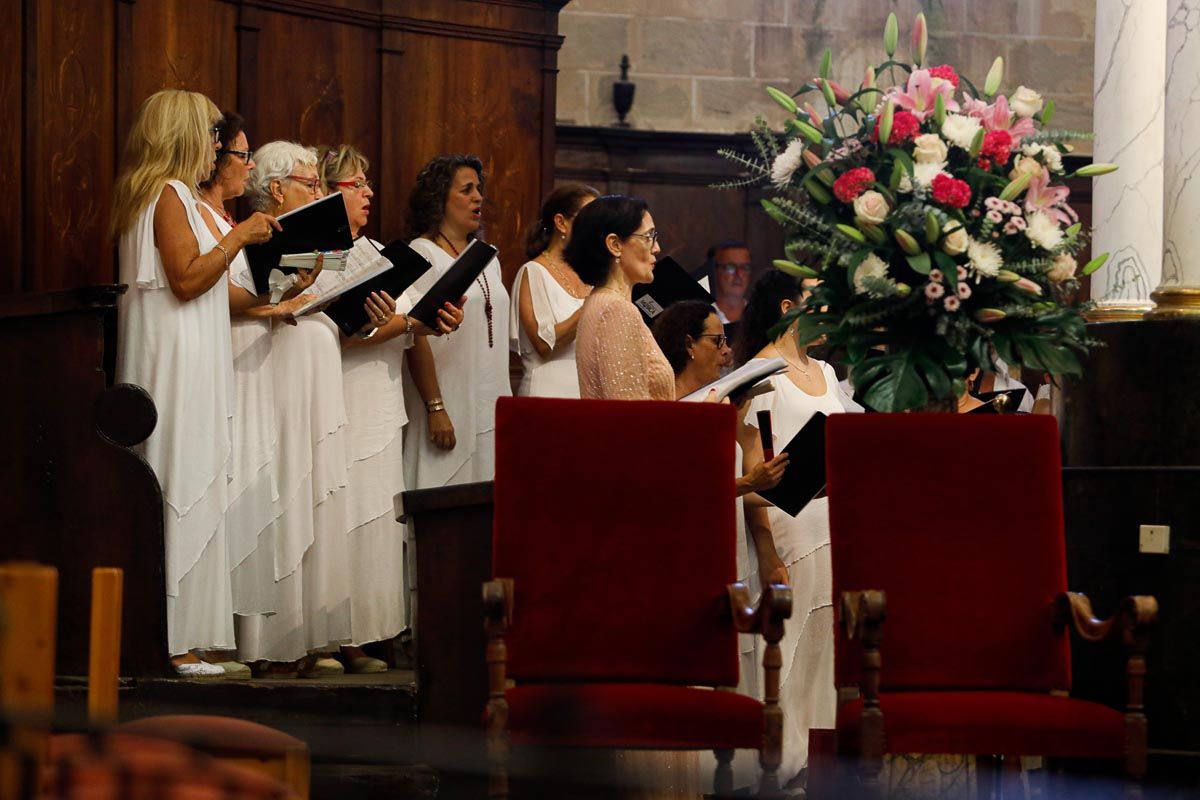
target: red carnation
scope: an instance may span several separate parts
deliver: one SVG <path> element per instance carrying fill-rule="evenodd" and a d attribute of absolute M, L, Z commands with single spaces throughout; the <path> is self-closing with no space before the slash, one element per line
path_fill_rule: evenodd
<path fill-rule="evenodd" d="M 849 170 L 838 178 L 832 187 L 834 195 L 841 201 L 845 203 L 851 203 L 874 183 L 876 179 L 875 174 L 868 167 L 860 167 Z"/>
<path fill-rule="evenodd" d="M 953 67 L 949 65 L 941 65 L 929 68 L 929 72 L 931 77 L 943 79 L 951 83 L 956 90 L 959 88 L 960 82 L 959 77 Z"/>
<path fill-rule="evenodd" d="M 986 133 L 981 150 L 981 155 L 990 159 L 999 165 L 1006 165 L 1010 159 L 1013 140 L 1009 130 L 994 130 Z"/>
<path fill-rule="evenodd" d="M 935 201 L 954 208 L 963 208 L 969 204 L 971 197 L 969 185 L 964 181 L 955 179 L 943 173 L 936 176 L 931 183 L 932 194 Z"/>
<path fill-rule="evenodd" d="M 898 111 L 894 113 L 892 127 L 888 141 L 888 145 L 897 145 L 911 140 L 920 133 L 920 122 L 915 115 L 906 111 Z M 876 124 L 871 134 L 871 141 L 878 142 L 880 125 L 881 120 L 877 120 Z"/>

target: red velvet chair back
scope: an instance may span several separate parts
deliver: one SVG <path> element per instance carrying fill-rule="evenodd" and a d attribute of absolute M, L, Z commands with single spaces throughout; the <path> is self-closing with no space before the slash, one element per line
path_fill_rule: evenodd
<path fill-rule="evenodd" d="M 501 398 L 497 405 L 493 576 L 514 579 L 514 613 L 507 641 L 509 676 L 518 681 L 664 682 L 691 685 L 736 685 L 738 677 L 736 634 L 727 611 L 726 586 L 735 580 L 735 412 L 730 406 L 690 403 Z"/>
<path fill-rule="evenodd" d="M 1070 688 L 1069 639 L 1052 631 L 1052 602 L 1066 587 L 1059 446 L 1055 419 L 1044 415 L 867 414 L 831 416 L 827 430 L 827 468 L 835 605 L 844 590 L 881 589 L 886 591 L 887 620 L 883 628 L 883 689 L 1006 689 L 1038 691 Z M 858 648 L 837 636 L 836 677 L 838 686 L 854 686 L 859 680 L 861 657 Z"/>

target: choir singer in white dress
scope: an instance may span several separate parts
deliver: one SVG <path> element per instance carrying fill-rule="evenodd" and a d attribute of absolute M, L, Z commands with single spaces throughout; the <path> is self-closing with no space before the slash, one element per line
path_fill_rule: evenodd
<path fill-rule="evenodd" d="M 353 517 L 349 490 L 352 453 L 343 393 L 340 331 L 328 316 L 318 312 L 272 328 L 272 366 L 275 394 L 276 452 L 280 513 L 251 554 L 232 570 L 241 660 L 276 664 L 270 669 L 313 677 L 344 672 L 343 665 L 330 655 L 352 639 L 348 537 Z M 256 163 L 246 188 L 252 207 L 278 214 L 293 211 L 323 196 L 314 149 L 278 140 L 262 146 L 252 156 Z M 391 321 L 395 301 L 373 297 L 368 303 L 368 324 L 359 336 Z M 322 271 L 309 290 L 316 296 L 336 286 L 339 272 Z"/>
<path fill-rule="evenodd" d="M 342 337 L 342 380 L 348 423 L 351 462 L 349 482 L 351 517 L 347 544 L 351 576 L 351 644 L 342 647 L 343 660 L 349 672 L 362 674 L 387 671 L 385 661 L 367 655 L 360 645 L 394 638 L 406 626 L 407 588 L 404 577 L 407 527 L 395 520 L 392 498 L 404 490 L 402 428 L 407 422 L 402 377 L 404 354 L 416 337 L 453 332 L 462 321 L 462 310 L 450 304 L 440 311 L 439 328 L 435 331 L 407 315 L 412 303 L 402 296 L 394 319 L 365 338 Z M 319 172 L 325 193 L 340 192 L 344 195 L 354 244 L 339 280 L 350 281 L 386 263 L 381 244 L 364 236 L 374 192 L 366 173 L 370 163 L 360 150 L 350 145 L 317 148 Z"/>
<path fill-rule="evenodd" d="M 405 483 L 410 490 L 489 480 L 494 477 L 494 427 L 496 398 L 511 394 L 508 367 L 509 297 L 503 285 L 499 261 L 494 258 L 467 290 L 462 330 L 448 336 L 419 339 L 407 353 L 405 397 L 410 416 L 404 449 Z M 474 155 L 439 155 L 419 171 L 410 199 L 407 224 L 410 246 L 431 262 L 433 267 L 407 291 L 410 302 L 415 303 L 447 269 L 477 235 L 482 225 L 484 179 L 482 162 Z"/>
<path fill-rule="evenodd" d="M 783 660 L 779 701 L 784 710 L 784 749 L 780 775 L 783 780 L 793 779 L 807 764 L 809 729 L 835 727 L 836 701 L 833 671 L 834 627 L 828 500 L 823 496 L 809 502 L 795 518 L 773 506 L 767 511 L 777 550 L 788 572 L 793 594 L 793 612 L 781 644 Z M 792 438 L 818 412 L 835 415 L 857 407 L 842 392 L 832 366 L 809 356 L 806 347 L 797 344 L 795 324 L 771 342 L 767 333 L 787 311 L 801 303 L 803 288 L 796 279 L 772 269 L 758 279 L 747 302 L 738 352 L 741 361 L 751 358 L 783 358 L 788 370 L 769 379 L 774 389 L 751 400 L 744 416 L 745 425 L 757 428 L 757 411 L 770 410 L 775 453 L 781 453 Z M 748 444 L 745 456 L 748 465 L 762 460 L 762 450 L 757 435 Z M 811 454 L 811 458 L 823 458 L 823 454 Z M 806 456 L 793 454 L 795 460 Z"/>
<path fill-rule="evenodd" d="M 257 214 L 218 238 L 206 228 L 200 209 L 197 184 L 210 176 L 215 162 L 221 113 L 207 97 L 193 92 L 166 89 L 144 101 L 128 136 L 113 200 L 112 232 L 119 237 L 119 279 L 130 287 L 119 303 L 116 380 L 145 387 L 158 408 L 158 425 L 141 448 L 157 476 L 164 496 L 168 648 L 178 673 L 190 676 L 224 675 L 222 668 L 201 661 L 190 651 L 233 649 L 234 635 L 225 517 L 230 499 L 227 482 L 231 467 L 231 429 L 234 395 L 227 280 L 230 264 L 246 244 L 266 241 L 278 224 L 269 215 Z"/>
<path fill-rule="evenodd" d="M 574 339 L 583 304 L 591 289 L 563 260 L 562 253 L 569 239 L 574 216 L 585 206 L 599 196 L 597 189 L 578 183 L 567 183 L 553 190 L 543 202 L 539 219 L 533 223 L 526 237 L 526 254 L 530 260 L 519 269 L 514 280 L 509 324 L 510 348 L 522 358 L 523 375 L 517 394 L 524 396 L 579 398 L 579 390 Z"/>

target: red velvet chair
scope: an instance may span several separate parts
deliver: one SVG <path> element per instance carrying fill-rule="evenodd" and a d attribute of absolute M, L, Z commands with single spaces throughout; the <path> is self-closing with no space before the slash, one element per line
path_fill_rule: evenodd
<path fill-rule="evenodd" d="M 1153 597 L 1129 597 L 1112 621 L 1095 620 L 1086 596 L 1067 593 L 1058 435 L 1053 417 L 932 414 L 831 416 L 827 430 L 827 467 L 830 508 L 834 597 L 841 600 L 834 672 L 839 690 L 836 741 L 838 752 L 857 754 L 864 783 L 875 784 L 884 753 L 978 754 L 1121 759 L 1127 777 L 1140 779 L 1145 769 L 1146 723 L 1141 699 L 1148 631 L 1158 611 Z M 1070 625 L 1089 642 L 1120 636 L 1128 649 L 1128 704 L 1124 712 L 1070 697 Z M 1016 502 L 1025 511 L 1019 520 L 1004 512 Z"/>
<path fill-rule="evenodd" d="M 497 408 L 493 580 L 484 586 L 490 697 L 486 711 L 492 767 L 491 796 L 506 796 L 508 743 L 519 746 L 717 751 L 717 792 L 730 792 L 733 749 L 759 748 L 765 790 L 776 790 L 782 718 L 777 699 L 783 620 L 790 614 L 791 596 L 787 587 L 769 587 L 757 609 L 750 607 L 747 588 L 735 583 L 734 409 L 710 404 L 501 398 Z M 759 631 L 766 637 L 766 703 L 731 692 L 696 687 L 732 687 L 738 683 L 738 631 Z"/>

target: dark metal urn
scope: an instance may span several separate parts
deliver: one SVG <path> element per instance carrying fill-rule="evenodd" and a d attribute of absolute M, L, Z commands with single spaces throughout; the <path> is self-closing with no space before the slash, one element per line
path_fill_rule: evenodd
<path fill-rule="evenodd" d="M 628 80 L 628 72 L 631 65 L 627 54 L 622 56 L 620 64 L 621 73 L 620 79 L 614 82 L 613 89 L 613 104 L 619 119 L 617 126 L 622 127 L 629 127 L 626 117 L 632 106 L 636 87 L 635 83 Z"/>

